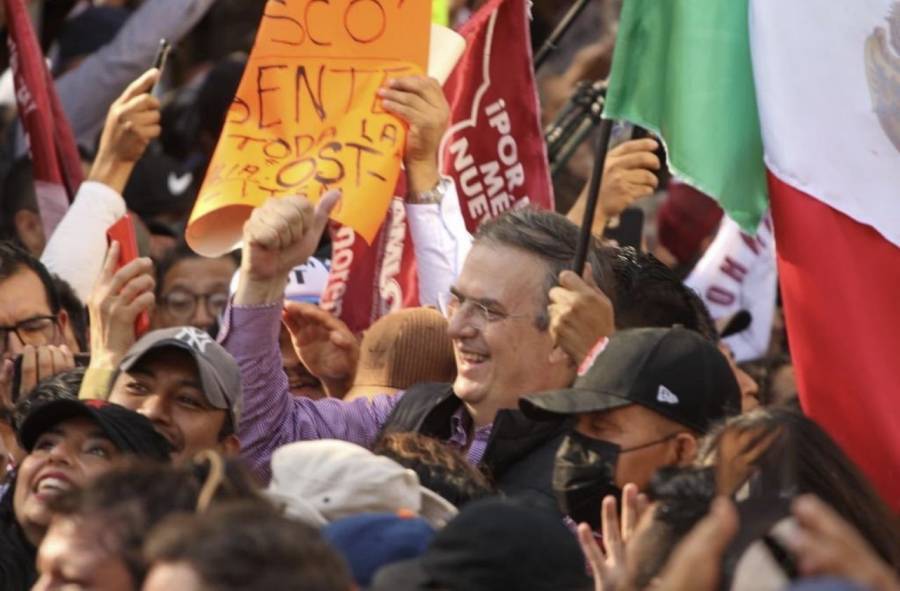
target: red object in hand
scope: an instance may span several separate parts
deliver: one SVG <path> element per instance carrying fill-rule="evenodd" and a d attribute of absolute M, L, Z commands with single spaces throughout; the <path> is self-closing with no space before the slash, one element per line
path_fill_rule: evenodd
<path fill-rule="evenodd" d="M 120 269 L 127 264 L 139 256 L 134 225 L 130 215 L 126 213 L 122 218 L 108 228 L 107 233 L 108 244 L 114 241 L 119 242 L 120 250 L 116 270 Z M 139 314 L 135 321 L 135 337 L 139 338 L 149 330 L 150 322 L 148 313 L 145 311 Z"/>

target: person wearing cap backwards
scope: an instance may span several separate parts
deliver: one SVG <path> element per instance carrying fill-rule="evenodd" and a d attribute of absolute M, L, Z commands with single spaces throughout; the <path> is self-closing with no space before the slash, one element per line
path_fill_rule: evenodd
<path fill-rule="evenodd" d="M 123 407 L 102 401 L 82 401 L 71 399 L 58 399 L 32 408 L 19 427 L 18 436 L 21 446 L 27 453 L 18 469 L 10 490 L 0 503 L 0 588 L 11 591 L 28 590 L 36 577 L 34 564 L 35 552 L 49 526 L 52 517 L 51 504 L 59 496 L 84 485 L 90 480 L 112 468 L 119 456 L 132 455 L 160 462 L 168 461 L 171 447 L 147 419 Z"/>
<path fill-rule="evenodd" d="M 633 329 L 618 332 L 607 340 L 603 339 L 585 359 L 571 388 L 524 396 L 520 401 L 522 412 L 536 420 L 556 420 L 565 416 L 575 417 L 575 424 L 558 449 L 554 466 L 553 487 L 560 509 L 577 523 L 585 522 L 599 530 L 602 500 L 608 495 L 619 497 L 626 483 L 633 483 L 643 490 L 657 469 L 666 466 L 691 464 L 698 451 L 698 441 L 716 422 L 740 413 L 741 403 L 740 390 L 728 362 L 715 345 L 694 332 L 679 327 Z"/>

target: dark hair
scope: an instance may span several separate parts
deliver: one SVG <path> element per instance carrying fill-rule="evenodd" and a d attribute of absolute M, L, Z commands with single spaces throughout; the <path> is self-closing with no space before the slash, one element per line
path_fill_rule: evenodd
<path fill-rule="evenodd" d="M 40 261 L 25 250 L 11 241 L 0 241 L 0 282 L 6 280 L 24 268 L 28 269 L 37 274 L 44 287 L 46 299 L 52 314 L 57 314 L 60 309 L 60 299 L 52 278 L 46 268 Z"/>
<path fill-rule="evenodd" d="M 867 479 L 826 432 L 815 422 L 795 408 L 774 406 L 767 408 L 760 408 L 731 419 L 710 435 L 701 453 L 701 459 L 716 458 L 719 465 L 728 465 L 731 458 L 722 458 L 719 448 L 724 436 L 729 433 L 752 435 L 738 454 L 755 455 L 760 448 L 765 448 L 750 464 L 755 470 L 754 478 L 764 486 L 763 494 L 794 496 L 804 494 L 813 494 L 829 505 L 859 531 L 881 558 L 895 570 L 900 568 L 900 533 L 896 528 L 892 514 Z"/>
<path fill-rule="evenodd" d="M 651 254 L 638 252 L 633 247 L 617 248 L 611 265 L 616 278 L 615 319 L 617 329 L 652 327 L 664 328 L 679 325 L 698 333 L 712 342 L 718 342 L 718 334 L 709 312 L 699 296 L 679 280 L 672 271 Z"/>
<path fill-rule="evenodd" d="M 653 520 L 649 528 L 642 535 L 643 539 L 637 549 L 640 553 L 634 584 L 636 588 L 643 589 L 649 586 L 651 582 L 662 570 L 674 548 L 695 525 L 705 516 L 716 493 L 714 474 L 711 468 L 678 467 L 672 466 L 662 468 L 656 472 L 650 483 L 647 493 L 650 500 L 656 503 L 652 516 Z"/>
<path fill-rule="evenodd" d="M 406 468 L 416 471 L 421 485 L 437 493 L 460 509 L 469 502 L 494 495 L 496 491 L 486 476 L 468 462 L 462 453 L 443 444 L 435 439 L 415 433 L 392 433 L 381 438 L 373 449 L 374 453 L 390 458 Z"/>
<path fill-rule="evenodd" d="M 25 210 L 38 214 L 40 213 L 36 198 L 31 160 L 27 156 L 19 159 L 14 163 L 4 178 L 0 201 L 0 237 L 20 242 L 15 223 L 15 214 L 20 211 Z"/>
<path fill-rule="evenodd" d="M 88 317 L 86 307 L 69 283 L 57 275 L 53 274 L 52 279 L 59 297 L 60 305 L 67 313 L 70 325 L 79 348 L 83 351 L 89 351 L 87 334 L 88 322 Z"/>
<path fill-rule="evenodd" d="M 144 561 L 142 552 L 145 539 L 152 528 L 173 514 L 192 513 L 198 510 L 198 504 L 213 506 L 219 503 L 240 500 L 275 510 L 258 492 L 255 484 L 243 468 L 236 463 L 226 462 L 216 455 L 219 460 L 198 460 L 179 467 L 134 460 L 128 461 L 97 478 L 84 488 L 62 496 L 53 503 L 51 508 L 58 515 L 72 517 L 97 526 L 98 533 L 96 543 L 111 555 L 118 555 L 127 566 L 138 588 L 146 575 L 147 565 Z"/>
<path fill-rule="evenodd" d="M 169 271 L 178 263 L 183 260 L 194 258 L 205 258 L 194 252 L 187 244 L 183 237 L 181 238 L 176 245 L 156 266 L 156 294 L 157 298 L 161 297 L 165 278 Z M 236 265 L 239 265 L 239 259 L 237 253 L 230 253 L 223 256 L 229 257 L 234 261 Z"/>
<path fill-rule="evenodd" d="M 187 562 L 202 580 L 204 588 L 213 591 L 274 591 L 302 589 L 306 591 L 348 591 L 353 588 L 352 578 L 344 561 L 313 527 L 284 517 L 272 509 L 253 504 L 228 503 L 200 515 L 175 517 L 153 531 L 145 546 L 145 558 L 148 564 L 160 562 Z"/>
<path fill-rule="evenodd" d="M 74 368 L 40 381 L 33 389 L 16 403 L 13 415 L 13 427 L 18 431 L 27 415 L 36 407 L 53 401 L 62 399 L 77 400 L 79 392 L 85 373 L 85 368 Z"/>
<path fill-rule="evenodd" d="M 485 222 L 478 229 L 474 238 L 476 242 L 488 241 L 522 250 L 544 261 L 548 267 L 540 314 L 537 319 L 538 328 L 545 331 L 549 326 L 549 318 L 546 308 L 549 303 L 549 291 L 557 285 L 560 272 L 572 269 L 579 236 L 579 228 L 565 217 L 556 213 L 528 207 L 506 212 L 494 219 Z M 610 263 L 612 249 L 603 246 L 593 237 L 586 258 L 591 265 L 595 282 L 609 298 L 614 298 L 614 280 Z"/>

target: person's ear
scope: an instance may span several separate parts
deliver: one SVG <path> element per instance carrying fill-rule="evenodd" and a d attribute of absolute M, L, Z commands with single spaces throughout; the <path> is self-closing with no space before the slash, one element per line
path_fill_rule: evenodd
<path fill-rule="evenodd" d="M 566 365 L 571 367 L 575 367 L 574 363 L 568 354 L 560 347 L 553 347 L 549 356 L 549 361 L 551 365 Z"/>
<path fill-rule="evenodd" d="M 69 328 L 70 318 L 68 312 L 64 309 L 61 308 L 57 314 L 57 320 L 59 327 L 60 333 L 64 338 L 67 333 L 67 329 Z"/>
<path fill-rule="evenodd" d="M 21 209 L 14 214 L 13 221 L 16 235 L 28 251 L 36 257 L 40 256 L 46 244 L 46 240 L 42 221 L 39 213 L 25 209 Z"/>
<path fill-rule="evenodd" d="M 221 453 L 227 458 L 233 458 L 238 456 L 241 449 L 240 440 L 236 434 L 231 434 L 221 440 L 219 444 Z"/>
<path fill-rule="evenodd" d="M 686 466 L 693 463 L 697 456 L 699 446 L 697 437 L 690 433 L 682 432 L 676 435 L 674 440 L 676 459 L 676 465 L 681 466 Z"/>

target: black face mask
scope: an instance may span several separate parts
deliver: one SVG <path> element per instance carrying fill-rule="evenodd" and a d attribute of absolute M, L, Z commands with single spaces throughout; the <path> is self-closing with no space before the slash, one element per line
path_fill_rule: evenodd
<path fill-rule="evenodd" d="M 554 467 L 552 485 L 560 510 L 577 523 L 588 523 L 594 531 L 601 528 L 601 501 L 609 494 L 621 499 L 621 491 L 615 484 L 616 465 L 620 451 L 620 446 L 606 441 L 594 439 L 573 431 L 566 436 L 557 452 Z"/>
<path fill-rule="evenodd" d="M 559 508 L 577 523 L 588 523 L 595 532 L 601 529 L 601 503 L 606 496 L 612 495 L 621 503 L 621 489 L 614 483 L 618 459 L 621 454 L 652 446 L 674 438 L 677 433 L 640 445 L 623 450 L 616 444 L 583 435 L 573 430 L 566 436 L 556 454 L 552 484 Z"/>

